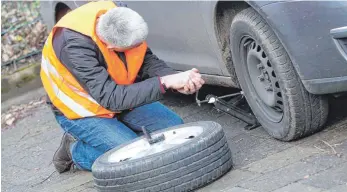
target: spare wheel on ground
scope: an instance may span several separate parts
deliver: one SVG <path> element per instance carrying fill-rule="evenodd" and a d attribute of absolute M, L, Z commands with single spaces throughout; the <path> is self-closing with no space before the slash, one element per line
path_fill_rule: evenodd
<path fill-rule="evenodd" d="M 151 134 L 152 138 L 156 138 L 163 134 L 166 139 L 150 145 L 145 137 L 140 137 L 113 149 L 98 158 L 93 165 L 92 170 L 95 185 L 99 191 L 136 192 L 141 192 L 148 191 L 152 192 L 159 191 L 172 191 L 176 192 L 191 191 L 212 182 L 227 173 L 232 167 L 231 152 L 221 125 L 217 123 L 209 121 L 204 121 L 185 124 L 158 131 Z"/>

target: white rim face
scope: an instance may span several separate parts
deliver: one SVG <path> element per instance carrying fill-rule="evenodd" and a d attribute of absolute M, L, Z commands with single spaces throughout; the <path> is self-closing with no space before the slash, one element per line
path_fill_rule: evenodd
<path fill-rule="evenodd" d="M 124 147 L 112 153 L 108 158 L 108 162 L 114 163 L 123 161 L 136 159 L 140 158 L 164 151 L 175 147 L 189 141 L 194 138 L 198 136 L 203 132 L 203 128 L 199 126 L 190 126 L 186 127 L 151 135 L 153 139 L 164 133 L 165 140 L 150 145 L 147 140 L 143 138 Z"/>

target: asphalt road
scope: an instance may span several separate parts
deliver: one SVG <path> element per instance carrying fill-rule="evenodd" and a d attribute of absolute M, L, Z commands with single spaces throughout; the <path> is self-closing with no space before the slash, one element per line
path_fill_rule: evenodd
<path fill-rule="evenodd" d="M 331 110 L 328 122 L 324 130 L 309 137 L 293 142 L 281 142 L 270 137 L 261 127 L 250 131 L 243 130 L 245 123 L 215 110 L 211 105 L 205 104 L 199 108 L 194 102 L 194 97 L 171 94 L 162 102 L 181 115 L 185 122 L 190 122 L 204 120 L 212 120 L 221 124 L 226 132 L 229 145 L 232 151 L 235 168 L 217 181 L 199 190 L 201 192 L 264 192 L 273 191 L 277 192 L 292 191 L 307 191 L 316 192 L 325 191 L 338 192 L 347 191 L 347 98 L 331 99 Z M 2 168 L 1 177 L 2 191 L 15 192 L 30 191 L 84 191 L 88 192 L 95 191 L 90 173 L 78 171 L 59 174 L 55 171 L 51 161 L 53 155 L 60 142 L 62 131 L 56 123 L 53 116 L 48 107 L 43 106 L 32 112 L 31 116 L 27 117 L 16 123 L 14 127 L 2 131 Z M 212 88 L 202 90 L 203 94 L 210 93 L 216 93 L 221 94 L 230 92 L 229 88 Z"/>

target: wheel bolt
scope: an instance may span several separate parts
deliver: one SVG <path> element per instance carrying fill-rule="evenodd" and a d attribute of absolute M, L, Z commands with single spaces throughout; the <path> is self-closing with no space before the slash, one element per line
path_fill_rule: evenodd
<path fill-rule="evenodd" d="M 265 87 L 266 91 L 273 91 L 273 89 L 271 85 Z"/>
<path fill-rule="evenodd" d="M 262 74 L 258 76 L 258 78 L 260 81 L 264 81 L 265 79 L 263 74 Z"/>
<path fill-rule="evenodd" d="M 259 70 L 263 70 L 264 68 L 265 67 L 261 64 L 258 64 L 257 67 Z"/>

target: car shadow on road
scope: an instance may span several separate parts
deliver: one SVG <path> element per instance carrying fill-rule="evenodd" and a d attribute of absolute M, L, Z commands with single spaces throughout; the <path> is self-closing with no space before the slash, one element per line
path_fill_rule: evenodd
<path fill-rule="evenodd" d="M 326 126 L 331 126 L 331 125 L 339 123 L 341 121 L 345 120 L 347 117 L 347 96 L 343 96 L 345 97 L 334 98 L 336 97 L 330 97 L 329 100 L 329 113 L 328 120 Z"/>
<path fill-rule="evenodd" d="M 161 101 L 164 104 L 168 106 L 181 107 L 194 103 L 195 103 L 195 98 L 196 94 L 188 95 L 181 94 L 177 92 L 167 91 L 169 92 L 165 95 L 165 99 Z M 208 85 L 204 85 L 199 91 L 199 98 L 200 100 L 204 100 L 207 95 L 212 94 L 218 96 L 226 95 L 232 93 L 239 91 L 238 89 L 229 88 L 225 87 L 221 87 Z"/>
<path fill-rule="evenodd" d="M 327 122 L 325 128 L 332 129 L 338 124 L 342 121 L 345 121 L 347 117 L 347 96 L 344 96 L 336 98 L 331 96 L 329 99 L 329 114 Z M 191 95 L 185 95 L 178 93 L 174 93 L 170 91 L 166 95 L 164 100 L 162 100 L 163 104 L 167 105 L 167 106 L 176 108 L 183 107 L 191 105 L 195 103 L 195 94 Z M 237 89 L 224 87 L 205 85 L 199 92 L 199 99 L 202 100 L 208 95 L 211 94 L 218 96 L 226 95 L 227 94 L 234 93 L 241 90 Z"/>

